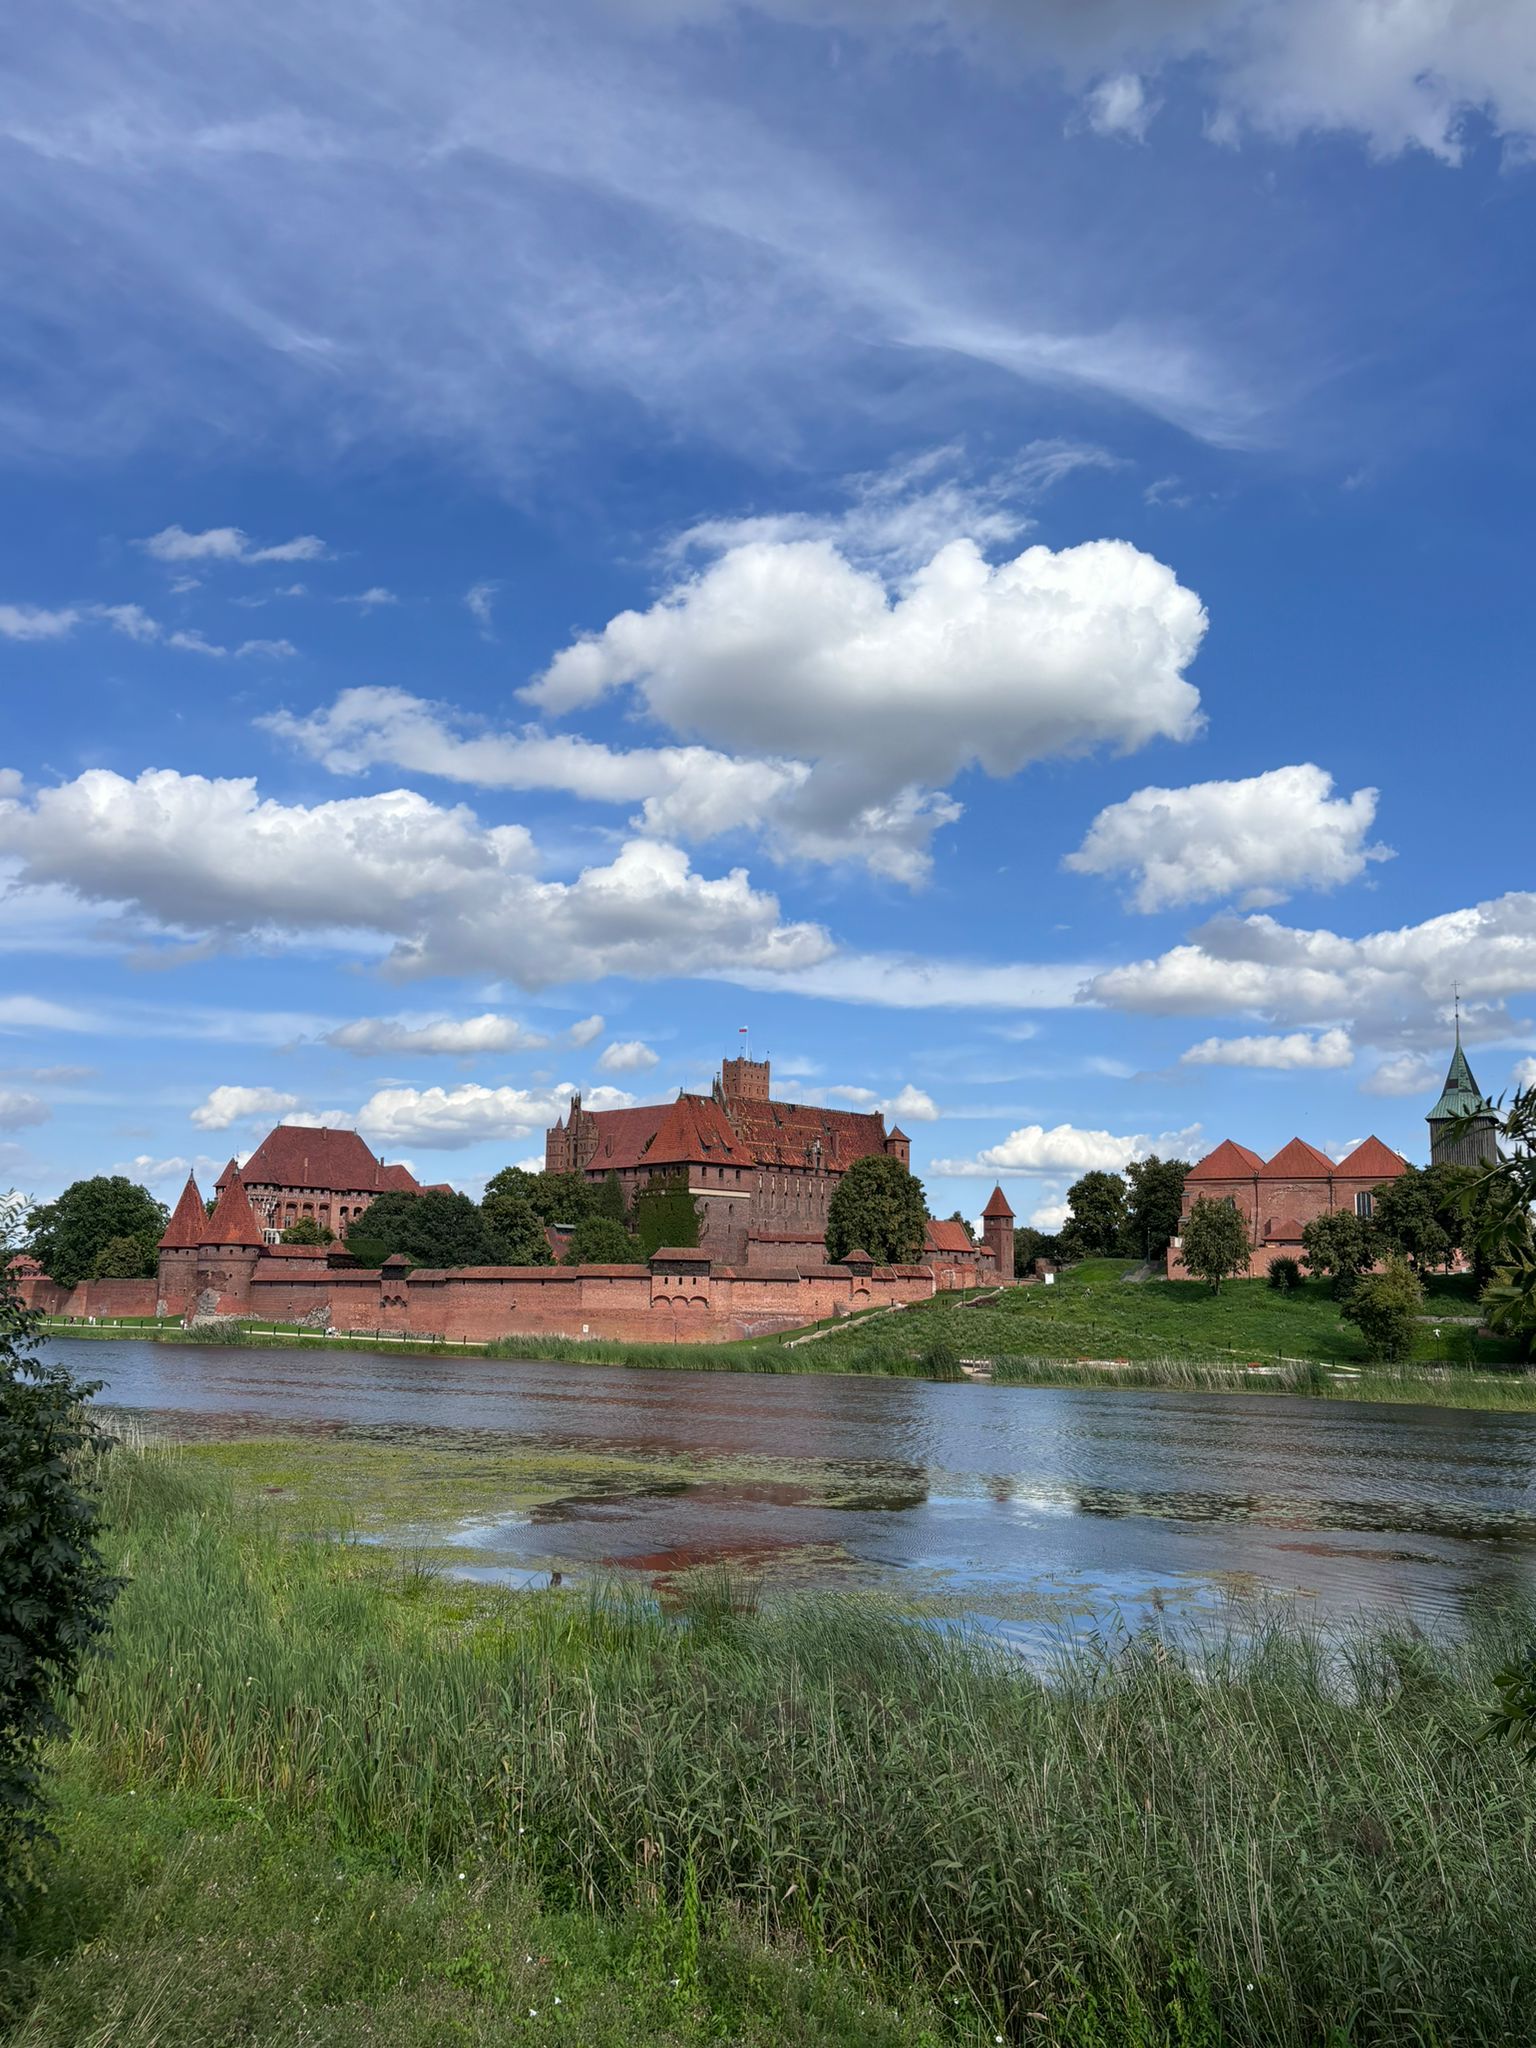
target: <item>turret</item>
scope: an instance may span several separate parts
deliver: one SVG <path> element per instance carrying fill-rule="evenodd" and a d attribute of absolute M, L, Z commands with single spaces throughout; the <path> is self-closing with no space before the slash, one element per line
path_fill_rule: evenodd
<path fill-rule="evenodd" d="M 198 1255 L 208 1224 L 206 1208 L 194 1176 L 190 1174 L 159 1245 L 157 1307 L 160 1314 L 185 1314 L 196 1299 Z"/>
<path fill-rule="evenodd" d="M 237 1166 L 233 1162 L 220 1177 L 220 1191 L 213 1214 L 205 1221 L 198 1253 L 196 1275 L 198 1297 L 212 1296 L 214 1312 L 228 1316 L 250 1312 L 251 1285 L 264 1242 L 263 1227 L 252 1206 Z"/>
<path fill-rule="evenodd" d="M 898 1127 L 893 1128 L 884 1141 L 884 1150 L 887 1155 L 897 1158 L 902 1164 L 910 1169 L 910 1138 Z"/>
<path fill-rule="evenodd" d="M 1482 1167 L 1496 1165 L 1499 1116 L 1493 1104 L 1481 1094 L 1462 1048 L 1457 1017 L 1455 1046 L 1442 1093 L 1426 1118 L 1430 1128 L 1431 1164 Z"/>
<path fill-rule="evenodd" d="M 1014 1247 L 1014 1214 L 999 1185 L 996 1185 L 982 1214 L 982 1240 L 992 1252 L 1000 1282 L 1011 1282 L 1015 1276 Z"/>

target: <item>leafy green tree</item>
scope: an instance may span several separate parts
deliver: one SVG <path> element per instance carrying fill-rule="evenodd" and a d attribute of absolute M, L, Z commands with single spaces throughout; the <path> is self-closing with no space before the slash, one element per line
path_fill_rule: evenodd
<path fill-rule="evenodd" d="M 628 1220 L 628 1206 L 623 1187 L 616 1172 L 610 1171 L 596 1187 L 594 1192 L 593 1213 L 624 1225 Z"/>
<path fill-rule="evenodd" d="M 1498 1163 L 1480 1172 L 1463 1194 L 1464 1208 L 1478 1260 L 1497 1277 L 1485 1292 L 1490 1324 L 1520 1339 L 1528 1356 L 1536 1349 L 1536 1233 L 1533 1229 L 1533 1209 L 1536 1205 L 1536 1086 L 1515 1093 L 1499 1127 L 1500 1146 Z"/>
<path fill-rule="evenodd" d="M 1454 1241 L 1437 1214 L 1436 1190 L 1426 1171 L 1410 1166 L 1402 1174 L 1375 1189 L 1368 1236 L 1380 1257 L 1400 1257 L 1421 1274 L 1448 1263 L 1454 1252 Z"/>
<path fill-rule="evenodd" d="M 856 1160 L 838 1183 L 829 1205 L 825 1243 L 828 1259 L 836 1264 L 851 1250 L 865 1249 L 878 1264 L 915 1263 L 924 1242 L 928 1213 L 922 1184 L 898 1158 L 878 1153 Z"/>
<path fill-rule="evenodd" d="M 156 1246 L 167 1225 L 168 1212 L 146 1189 L 122 1176 L 97 1176 L 72 1183 L 53 1203 L 33 1208 L 27 1218 L 30 1250 L 52 1279 L 70 1288 L 94 1274 L 97 1260 L 115 1239 L 153 1240 Z"/>
<path fill-rule="evenodd" d="M 388 1191 L 374 1199 L 347 1231 L 346 1247 L 368 1265 L 377 1265 L 398 1252 L 414 1266 L 443 1267 L 503 1264 L 500 1243 L 480 1209 L 462 1193 Z"/>
<path fill-rule="evenodd" d="M 1366 1226 L 1351 1210 L 1334 1210 L 1322 1214 L 1305 1223 L 1302 1234 L 1303 1264 L 1312 1276 L 1331 1278 L 1336 1297 L 1344 1298 L 1373 1263 L 1374 1252 Z"/>
<path fill-rule="evenodd" d="M 660 1247 L 691 1248 L 699 1244 L 699 1216 L 697 1203 L 688 1190 L 687 1176 L 684 1172 L 657 1177 L 638 1193 L 634 1205 L 634 1230 L 643 1256 L 647 1259 Z"/>
<path fill-rule="evenodd" d="M 586 1216 L 596 1213 L 596 1189 L 580 1175 L 533 1172 L 512 1165 L 499 1171 L 486 1182 L 481 1208 L 492 1214 L 492 1205 L 504 1195 L 516 1194 L 526 1200 L 541 1223 L 547 1225 L 572 1226 Z"/>
<path fill-rule="evenodd" d="M 1155 1260 L 1164 1256 L 1171 1238 L 1179 1233 L 1185 1182 L 1189 1168 L 1186 1161 L 1164 1160 L 1153 1154 L 1144 1160 L 1131 1162 L 1125 1171 L 1129 1189 L 1125 1224 L 1122 1230 L 1122 1249 L 1129 1256 Z"/>
<path fill-rule="evenodd" d="M 1364 1340 L 1368 1356 L 1373 1360 L 1400 1361 L 1410 1354 L 1416 1318 L 1423 1306 L 1423 1290 L 1419 1279 L 1403 1259 L 1393 1258 L 1380 1272 L 1368 1274 L 1359 1280 L 1340 1312 L 1342 1319 L 1356 1325 Z"/>
<path fill-rule="evenodd" d="M 325 1246 L 334 1242 L 334 1233 L 312 1217 L 299 1217 L 281 1231 L 281 1243 L 304 1246 Z"/>
<path fill-rule="evenodd" d="M 1201 1198 L 1195 1202 L 1181 1229 L 1181 1254 L 1186 1270 L 1218 1294 L 1224 1279 L 1248 1272 L 1251 1249 L 1247 1231 L 1235 1207 L 1229 1202 Z"/>
<path fill-rule="evenodd" d="M 97 1544 L 98 1506 L 82 1475 L 90 1456 L 106 1447 L 84 1403 L 97 1386 L 74 1380 L 65 1367 L 36 1354 L 36 1319 L 22 1306 L 8 1272 L 8 1250 L 0 1246 L 0 1947 L 4 1947 L 21 1903 L 39 1878 L 39 1856 L 46 1842 L 43 1760 L 49 1743 L 66 1731 L 61 1711 L 103 1629 L 119 1584 L 103 1571 Z M 14 1201 L 0 1223 L 14 1227 L 21 1205 Z"/>
<path fill-rule="evenodd" d="M 1056 1261 L 1058 1250 L 1056 1237 L 1025 1224 L 1016 1228 L 1014 1242 L 1016 1276 L 1022 1277 L 1032 1270 L 1037 1260 L 1044 1258 Z"/>
<path fill-rule="evenodd" d="M 500 1262 L 518 1266 L 541 1266 L 554 1263 L 543 1225 L 527 1199 L 519 1193 L 504 1191 L 482 1201 L 481 1210 L 498 1248 Z"/>
<path fill-rule="evenodd" d="M 578 1222 L 571 1234 L 562 1263 L 573 1266 L 585 1264 L 638 1265 L 643 1263 L 641 1249 L 638 1243 L 621 1224 L 605 1216 L 588 1216 Z"/>
<path fill-rule="evenodd" d="M 91 1277 L 99 1279 L 133 1279 L 153 1277 L 158 1269 L 158 1234 L 145 1233 L 137 1236 L 121 1236 L 110 1239 L 96 1256 Z"/>
<path fill-rule="evenodd" d="M 1114 1255 L 1120 1251 L 1127 1218 L 1126 1184 L 1121 1175 L 1095 1170 L 1085 1174 L 1069 1188 L 1067 1198 L 1070 1215 L 1062 1235 L 1069 1234 L 1084 1256 Z"/>

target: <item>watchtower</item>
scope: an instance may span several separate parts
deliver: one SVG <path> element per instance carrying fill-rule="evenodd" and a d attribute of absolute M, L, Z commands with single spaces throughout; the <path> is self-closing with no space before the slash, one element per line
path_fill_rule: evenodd
<path fill-rule="evenodd" d="M 1010 1282 L 1015 1278 L 1014 1214 L 999 1184 L 995 1188 L 982 1214 L 983 1241 L 993 1252 L 999 1281 Z"/>
<path fill-rule="evenodd" d="M 767 1102 L 770 1098 L 770 1064 L 768 1060 L 754 1061 L 745 1056 L 723 1059 L 717 1088 L 718 1098 L 728 1110 L 732 1102 Z"/>
<path fill-rule="evenodd" d="M 1499 1119 L 1495 1106 L 1480 1092 L 1461 1045 L 1458 1014 L 1454 1049 L 1442 1093 L 1426 1117 L 1430 1130 L 1432 1164 L 1479 1167 L 1494 1166 L 1498 1161 L 1497 1134 Z"/>

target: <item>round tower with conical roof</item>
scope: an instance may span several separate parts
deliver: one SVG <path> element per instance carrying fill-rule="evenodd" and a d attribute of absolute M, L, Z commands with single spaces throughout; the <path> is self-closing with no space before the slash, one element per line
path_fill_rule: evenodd
<path fill-rule="evenodd" d="M 982 1219 L 983 1242 L 991 1249 L 996 1263 L 998 1280 L 1009 1283 L 1015 1278 L 1014 1214 L 1001 1189 L 997 1184 L 983 1212 Z"/>

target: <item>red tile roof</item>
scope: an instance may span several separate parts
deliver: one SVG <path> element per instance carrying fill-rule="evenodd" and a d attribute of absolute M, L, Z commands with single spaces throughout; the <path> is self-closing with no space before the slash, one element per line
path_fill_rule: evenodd
<path fill-rule="evenodd" d="M 589 1175 L 632 1168 L 700 1164 L 804 1167 L 813 1162 L 840 1172 L 860 1158 L 884 1152 L 887 1140 L 882 1116 L 783 1102 L 733 1099 L 730 1114 L 711 1096 L 684 1094 L 672 1103 L 581 1113 L 595 1125 L 597 1144 L 584 1169 Z"/>
<path fill-rule="evenodd" d="M 1266 1229 L 1266 1238 L 1271 1241 L 1286 1243 L 1298 1243 L 1302 1240 L 1303 1226 L 1299 1218 L 1287 1216 L 1276 1219 L 1271 1219 Z"/>
<path fill-rule="evenodd" d="M 241 1173 L 248 1186 L 302 1187 L 333 1193 L 420 1192 L 420 1184 L 404 1165 L 383 1165 L 356 1132 L 279 1124 L 256 1148 Z M 219 1180 L 222 1187 L 228 1172 Z"/>
<path fill-rule="evenodd" d="M 834 1171 L 844 1171 L 858 1159 L 884 1153 L 887 1138 L 882 1115 L 775 1101 L 737 1101 L 733 1105 L 736 1125 L 752 1164 L 803 1168 L 816 1161 Z"/>
<path fill-rule="evenodd" d="M 983 1218 L 1001 1218 L 1012 1220 L 1014 1214 L 1001 1189 L 997 1184 L 983 1212 Z"/>
<path fill-rule="evenodd" d="M 193 1249 L 205 1241 L 208 1224 L 208 1213 L 193 1176 L 189 1176 L 167 1227 L 160 1241 L 160 1249 Z"/>
<path fill-rule="evenodd" d="M 1262 1167 L 1260 1177 L 1298 1179 L 1332 1176 L 1335 1170 L 1334 1162 L 1316 1148 L 1297 1137 L 1292 1139 Z"/>
<path fill-rule="evenodd" d="M 1365 1140 L 1341 1162 L 1335 1170 L 1341 1176 L 1365 1178 L 1375 1182 L 1394 1178 L 1407 1170 L 1407 1161 L 1373 1135 Z"/>
<path fill-rule="evenodd" d="M 1229 1139 L 1224 1141 L 1190 1168 L 1186 1180 L 1221 1180 L 1251 1178 L 1265 1164 L 1259 1154 Z"/>
<path fill-rule="evenodd" d="M 937 1252 L 953 1254 L 958 1253 L 974 1255 L 977 1251 L 964 1224 L 956 1221 L 938 1221 L 930 1219 L 925 1228 L 925 1247 Z"/>
<path fill-rule="evenodd" d="M 214 1212 L 204 1227 L 201 1243 L 219 1246 L 260 1246 L 263 1242 L 263 1229 L 251 1205 L 241 1175 L 237 1172 L 223 1184 Z"/>

